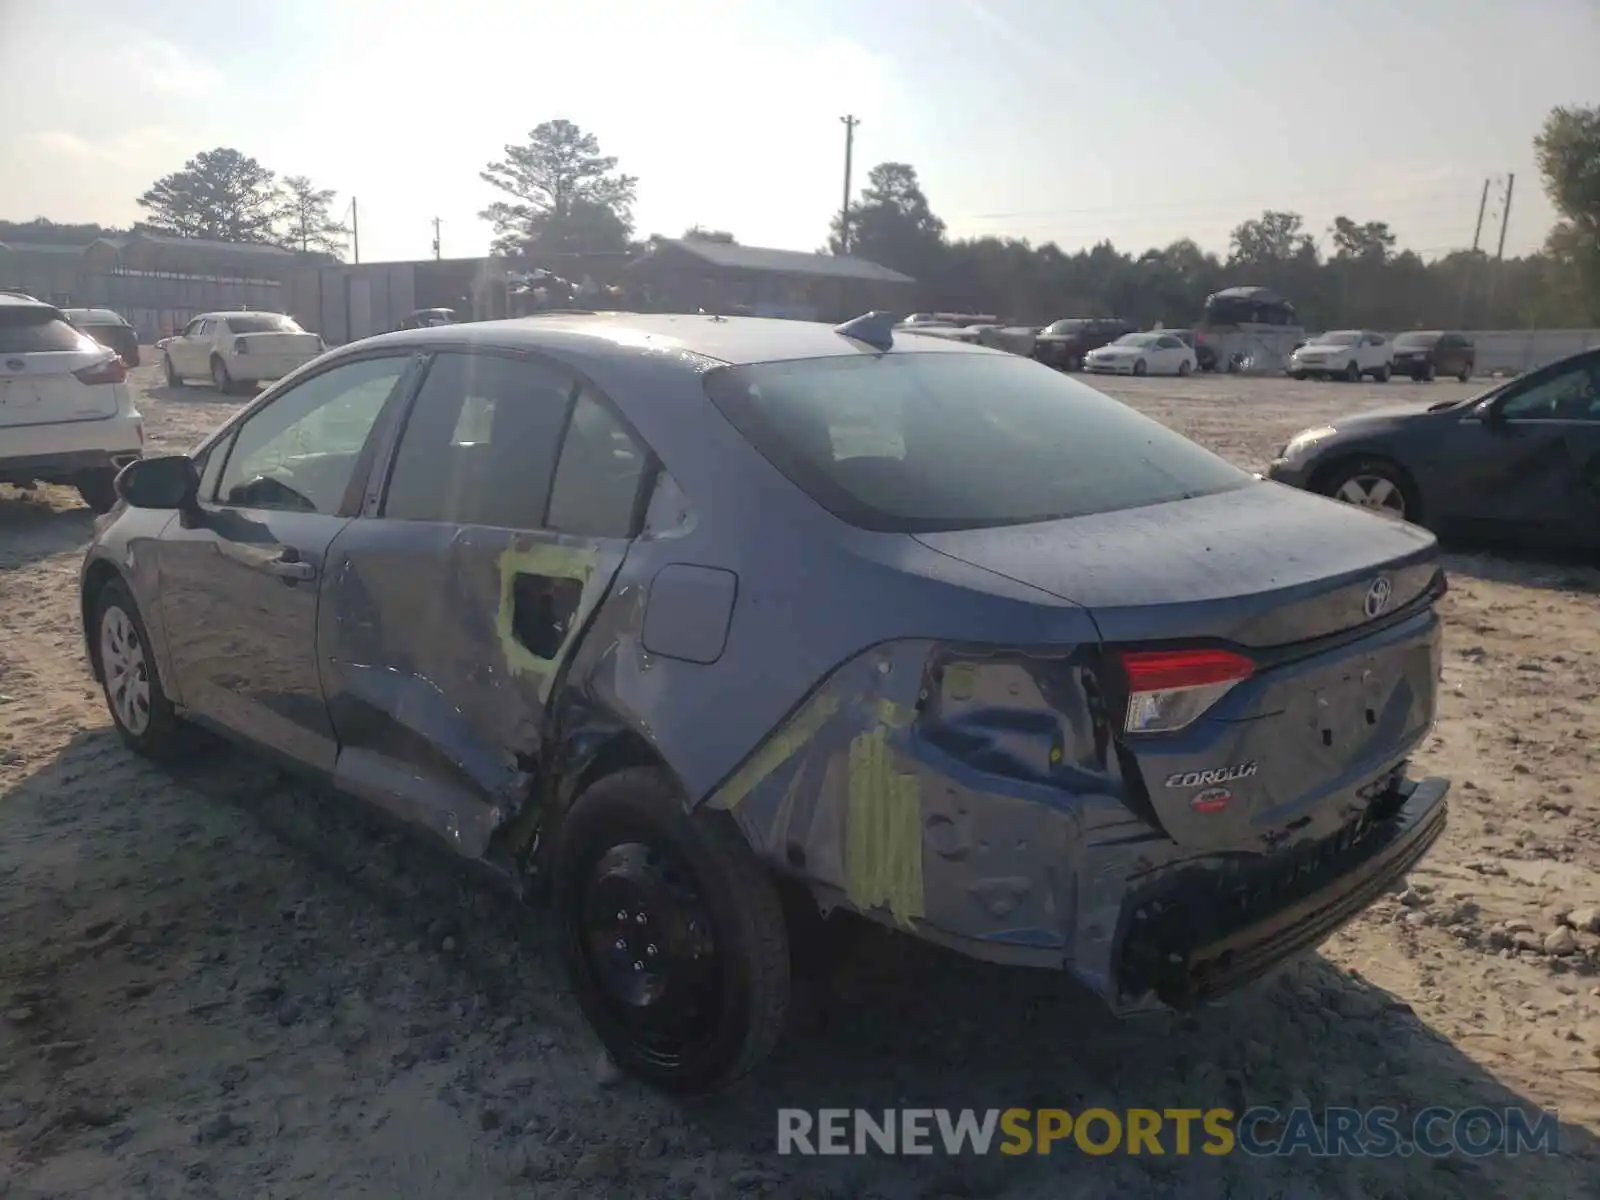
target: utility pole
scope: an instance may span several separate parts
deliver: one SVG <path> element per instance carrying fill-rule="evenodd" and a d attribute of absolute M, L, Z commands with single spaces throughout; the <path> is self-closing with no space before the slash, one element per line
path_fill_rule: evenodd
<path fill-rule="evenodd" d="M 1500 233 L 1496 259 L 1497 263 L 1502 261 L 1514 187 L 1515 175 L 1509 174 L 1502 208 Z"/>
<path fill-rule="evenodd" d="M 1486 177 L 1483 186 L 1472 248 L 1474 254 L 1478 253 L 1480 242 L 1481 234 L 1491 180 Z"/>
<path fill-rule="evenodd" d="M 441 258 L 441 235 L 440 231 L 441 223 L 441 218 L 435 217 L 432 222 L 434 230 L 434 236 L 432 246 L 434 252 L 434 256 L 436 261 Z"/>
<path fill-rule="evenodd" d="M 850 248 L 851 222 L 850 204 L 852 177 L 853 143 L 855 128 L 861 122 L 851 114 L 839 118 L 846 128 L 843 200 L 841 215 L 841 251 L 847 254 Z"/>
<path fill-rule="evenodd" d="M 358 210 L 356 197 L 352 197 L 349 212 L 351 223 L 354 263 L 360 264 Z"/>

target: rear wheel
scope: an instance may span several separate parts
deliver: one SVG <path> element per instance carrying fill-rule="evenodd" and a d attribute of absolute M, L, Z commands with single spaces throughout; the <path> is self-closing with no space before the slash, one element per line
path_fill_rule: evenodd
<path fill-rule="evenodd" d="M 1343 374 L 1344 381 L 1352 383 L 1357 383 L 1361 381 L 1362 374 L 1359 363 L 1352 359 L 1347 365 Z"/>
<path fill-rule="evenodd" d="M 1429 363 L 1423 367 L 1420 377 L 1422 381 L 1431 383 L 1435 380 L 1437 371 L 1434 364 Z"/>
<path fill-rule="evenodd" d="M 1147 374 L 1148 368 L 1146 361 L 1142 359 L 1138 359 L 1135 363 L 1132 369 L 1132 374 L 1136 376 L 1143 376 Z"/>
<path fill-rule="evenodd" d="M 1177 373 L 1179 377 L 1186 377 L 1190 375 L 1192 370 L 1191 364 L 1187 359 L 1180 363 Z"/>
<path fill-rule="evenodd" d="M 1292 378 L 1297 381 L 1305 381 L 1308 377 L 1308 373 L 1304 371 L 1296 371 L 1291 373 Z"/>
<path fill-rule="evenodd" d="M 1470 382 L 1473 371 L 1472 367 L 1469 365 L 1462 368 L 1457 377 L 1459 381 L 1464 384 Z"/>
<path fill-rule="evenodd" d="M 113 468 L 101 468 L 81 473 L 75 480 L 75 486 L 85 504 L 98 515 L 107 512 L 115 505 L 118 498 L 114 486 L 118 471 Z"/>
<path fill-rule="evenodd" d="M 166 382 L 169 387 L 177 388 L 182 386 L 182 379 L 177 372 L 169 355 L 163 353 L 163 366 Z"/>
<path fill-rule="evenodd" d="M 1394 464 L 1381 460 L 1362 460 L 1345 465 L 1330 473 L 1319 490 L 1335 499 L 1393 518 L 1420 523 L 1420 506 L 1416 500 L 1413 486 L 1403 471 Z"/>
<path fill-rule="evenodd" d="M 790 988 L 790 955 L 783 906 L 773 881 L 735 827 L 721 813 L 686 811 L 681 796 L 660 771 L 632 767 L 601 779 L 582 793 L 562 820 L 555 849 L 554 896 L 568 969 L 581 1009 L 619 1066 L 651 1084 L 674 1092 L 700 1092 L 726 1085 L 752 1069 L 772 1051 L 783 1029 Z"/>
<path fill-rule="evenodd" d="M 1391 376 L 1391 370 L 1390 366 L 1386 365 L 1374 372 L 1373 379 L 1379 383 L 1387 383 Z"/>
<path fill-rule="evenodd" d="M 211 373 L 213 382 L 217 390 L 224 394 L 232 393 L 235 386 L 226 365 L 220 356 L 213 356 L 211 363 Z"/>
<path fill-rule="evenodd" d="M 114 580 L 105 584 L 95 596 L 92 609 L 94 646 L 107 704 L 118 734 L 129 747 L 145 757 L 160 760 L 172 758 L 185 747 L 187 731 L 165 693 L 154 658 L 148 635 L 137 605 L 123 582 Z"/>

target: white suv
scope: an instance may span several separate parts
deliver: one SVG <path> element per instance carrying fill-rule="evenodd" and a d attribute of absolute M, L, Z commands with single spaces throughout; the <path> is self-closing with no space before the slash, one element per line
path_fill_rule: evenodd
<path fill-rule="evenodd" d="M 185 379 L 208 378 L 220 392 L 232 392 L 238 384 L 252 385 L 278 379 L 319 356 L 326 348 L 320 336 L 305 331 L 290 317 L 277 313 L 237 311 L 202 314 L 192 320 L 181 333 L 163 344 L 163 365 L 168 386 L 179 387 Z"/>
<path fill-rule="evenodd" d="M 1342 379 L 1348 382 L 1358 382 L 1366 375 L 1381 383 L 1390 379 L 1392 348 L 1382 335 L 1368 330 L 1340 330 L 1320 334 L 1294 350 L 1290 357 L 1286 373 L 1296 379 L 1304 379 L 1310 376 Z"/>
<path fill-rule="evenodd" d="M 92 511 L 107 512 L 116 503 L 115 478 L 122 467 L 142 456 L 144 439 L 142 420 L 126 383 L 127 367 L 119 355 L 73 327 L 60 309 L 18 292 L 0 292 L 0 483 L 26 486 L 35 483 L 56 483 L 75 487 Z"/>

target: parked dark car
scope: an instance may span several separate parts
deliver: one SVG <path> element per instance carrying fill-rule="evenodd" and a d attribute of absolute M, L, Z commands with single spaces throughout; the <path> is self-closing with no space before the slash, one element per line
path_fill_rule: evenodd
<path fill-rule="evenodd" d="M 101 345 L 116 352 L 130 368 L 140 365 L 140 346 L 137 332 L 127 320 L 112 310 L 100 308 L 76 308 L 61 310 L 69 323 L 88 335 Z"/>
<path fill-rule="evenodd" d="M 554 905 L 577 1000 L 619 1065 L 660 1086 L 699 1090 L 755 1066 L 779 1039 L 789 994 L 791 930 L 851 912 L 985 959 L 1067 972 L 1121 1013 L 1199 1004 L 1321 941 L 1395 884 L 1443 832 L 1448 782 L 1408 779 L 1404 762 L 1434 723 L 1444 577 L 1429 532 L 1265 483 L 1116 400 L 1017 355 L 893 331 L 886 313 L 831 327 L 781 319 L 576 313 L 392 333 L 336 349 L 264 391 L 193 453 L 136 463 L 118 478 L 124 506 L 96 532 L 80 577 L 88 655 L 122 740 L 144 755 L 181 754 L 188 722 L 210 727 L 391 810 Z"/>
<path fill-rule="evenodd" d="M 459 317 L 454 309 L 437 307 L 413 311 L 402 320 L 399 326 L 401 330 L 424 328 L 459 323 Z"/>
<path fill-rule="evenodd" d="M 1452 331 L 1414 331 L 1397 335 L 1393 343 L 1392 368 L 1395 374 L 1410 376 L 1414 381 L 1432 381 L 1437 375 L 1454 376 L 1464 383 L 1469 381 L 1476 369 L 1475 344 L 1469 334 Z"/>
<path fill-rule="evenodd" d="M 1268 469 L 1269 478 L 1424 525 L 1439 532 L 1493 533 L 1549 548 L 1600 547 L 1600 351 L 1588 351 L 1510 380 L 1476 397 L 1430 405 L 1352 414 L 1307 430 L 1289 441 Z"/>
<path fill-rule="evenodd" d="M 1082 370 L 1085 356 L 1091 351 L 1104 346 L 1127 334 L 1140 331 L 1138 326 L 1122 318 L 1070 318 L 1056 321 L 1042 330 L 1035 341 L 1033 357 L 1044 365 L 1071 371 Z"/>

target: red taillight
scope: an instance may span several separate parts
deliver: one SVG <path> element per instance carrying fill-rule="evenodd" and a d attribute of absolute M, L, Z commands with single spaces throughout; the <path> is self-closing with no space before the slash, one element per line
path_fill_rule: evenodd
<path fill-rule="evenodd" d="M 125 382 L 127 377 L 127 366 L 119 355 L 114 354 L 109 358 L 73 372 L 77 380 L 85 385 L 115 384 Z"/>
<path fill-rule="evenodd" d="M 247 351 L 247 340 L 243 337 L 236 337 L 234 343 L 234 354 L 245 354 Z"/>
<path fill-rule="evenodd" d="M 1248 658 L 1226 650 L 1194 649 L 1189 650 L 1124 652 L 1120 657 L 1129 683 L 1129 701 L 1124 730 L 1129 733 L 1171 732 L 1189 725 L 1236 686 L 1254 674 L 1254 663 Z"/>

